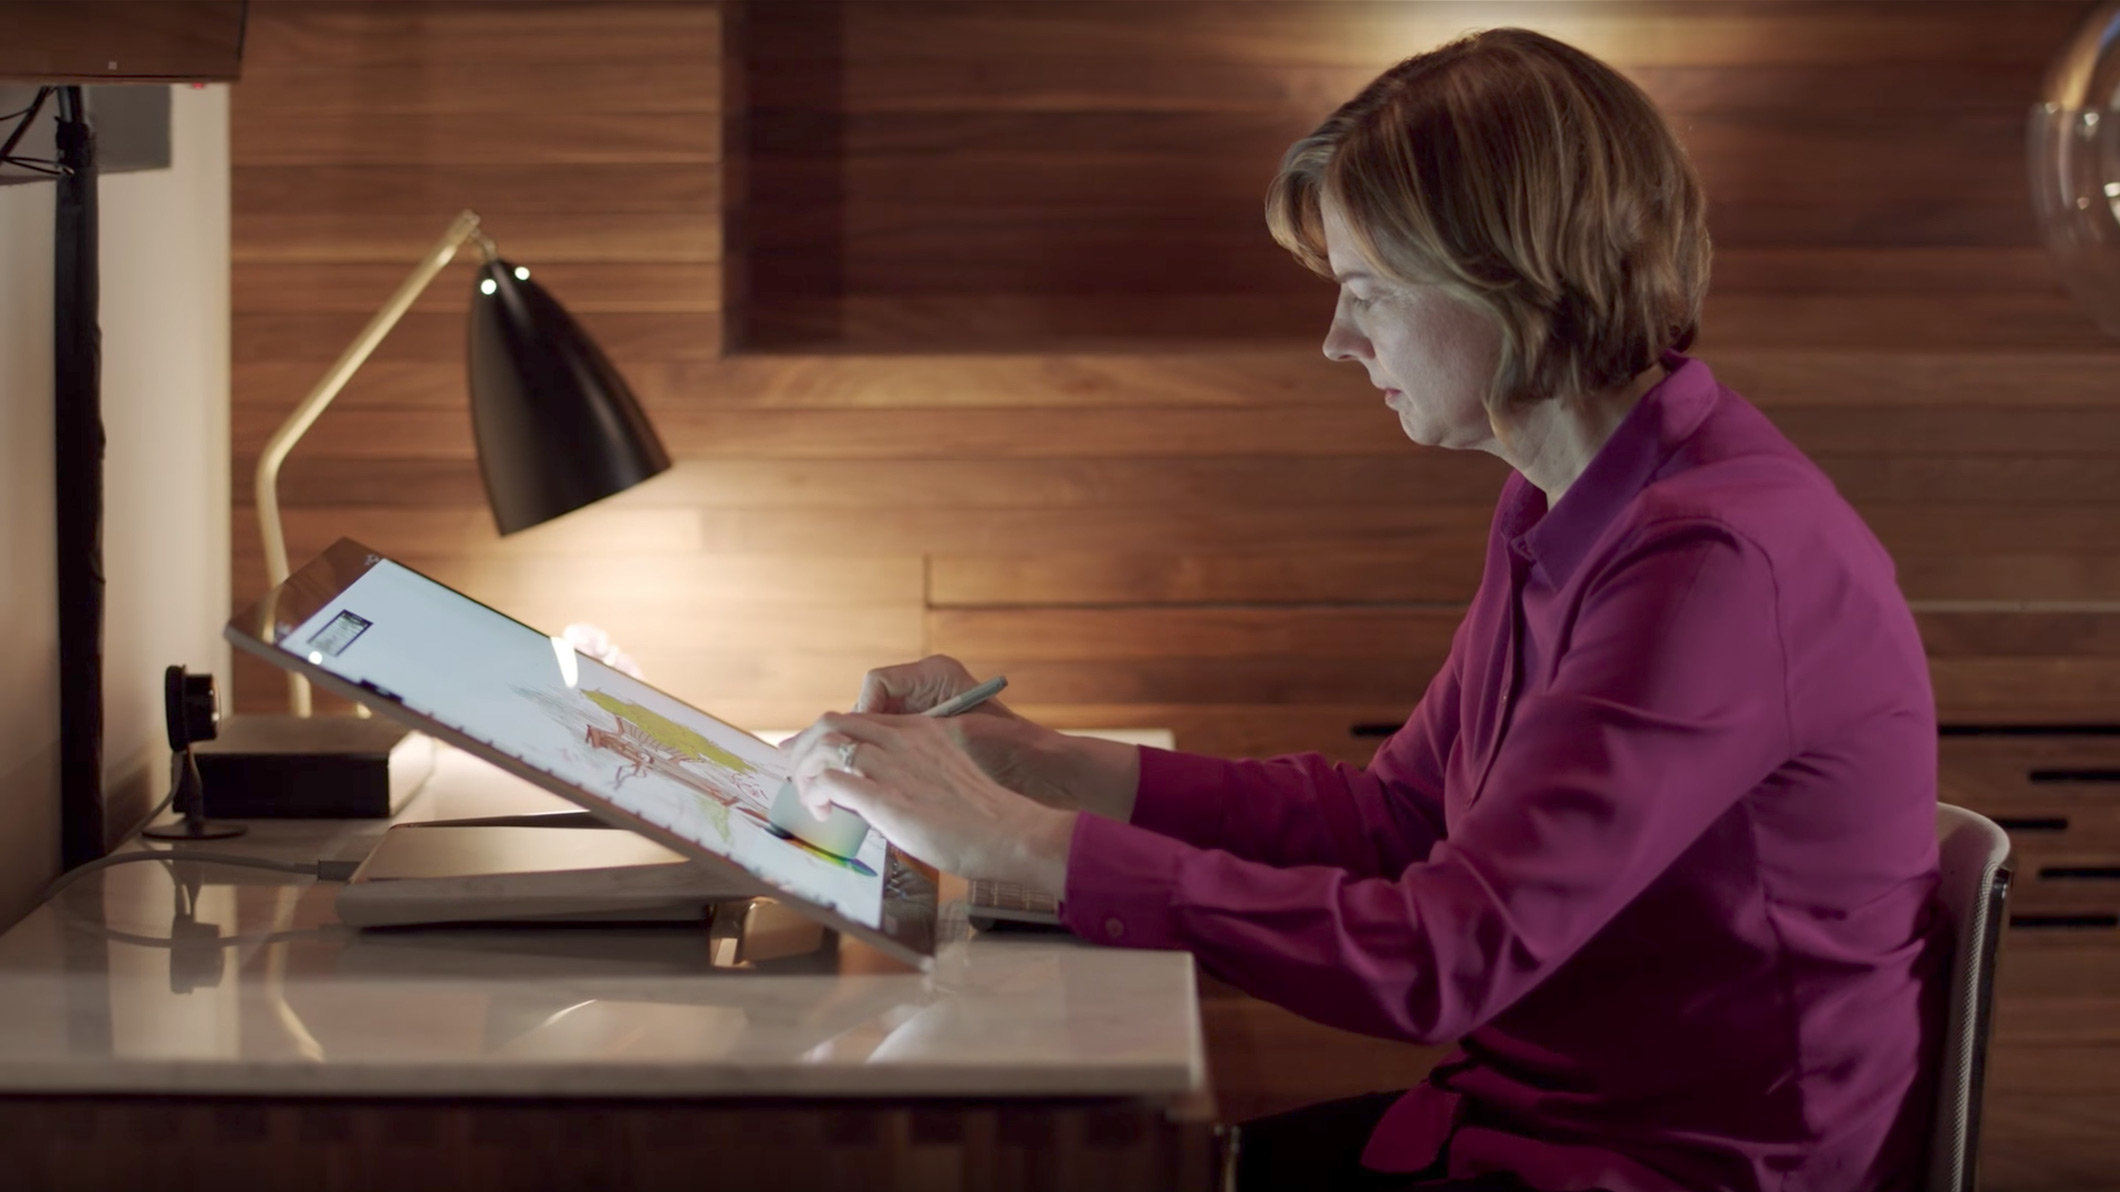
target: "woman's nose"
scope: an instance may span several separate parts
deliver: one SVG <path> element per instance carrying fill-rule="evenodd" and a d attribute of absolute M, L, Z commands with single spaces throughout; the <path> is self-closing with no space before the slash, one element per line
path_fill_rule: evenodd
<path fill-rule="evenodd" d="M 1343 320 L 1335 317 L 1329 328 L 1322 345 L 1323 354 L 1330 360 L 1337 362 L 1359 361 L 1367 347 L 1366 340 Z"/>

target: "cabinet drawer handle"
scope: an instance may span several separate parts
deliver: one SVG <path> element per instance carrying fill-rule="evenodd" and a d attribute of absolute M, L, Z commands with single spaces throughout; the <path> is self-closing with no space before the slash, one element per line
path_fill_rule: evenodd
<path fill-rule="evenodd" d="M 1995 816 L 1994 822 L 2008 832 L 2059 832 L 2068 830 L 2070 820 L 2066 817 L 2015 817 Z"/>
<path fill-rule="evenodd" d="M 2010 916 L 2010 927 L 2015 928 L 2098 928 L 2107 929 L 2120 927 L 2120 915 L 2091 913 L 2087 914 L 2019 914 Z"/>

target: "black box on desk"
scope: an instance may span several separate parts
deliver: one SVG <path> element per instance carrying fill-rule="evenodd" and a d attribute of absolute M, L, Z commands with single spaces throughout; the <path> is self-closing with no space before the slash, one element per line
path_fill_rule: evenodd
<path fill-rule="evenodd" d="M 387 719 L 340 716 L 306 718 L 287 715 L 241 715 L 221 719 L 217 737 L 193 746 L 201 777 L 206 815 L 218 818 L 357 818 L 393 816 L 427 777 L 433 766 L 433 740 Z"/>

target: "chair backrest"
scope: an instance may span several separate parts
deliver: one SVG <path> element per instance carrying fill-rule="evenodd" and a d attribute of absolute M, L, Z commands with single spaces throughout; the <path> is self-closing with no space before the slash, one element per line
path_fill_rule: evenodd
<path fill-rule="evenodd" d="M 1939 804 L 1937 818 L 1941 879 L 1939 894 L 1955 934 L 1937 1108 L 1929 1165 L 1928 1192 L 1973 1192 L 1977 1170 L 1977 1147 L 1996 958 L 2010 876 L 2008 837 L 2000 827 L 1982 815 L 1947 804 Z"/>

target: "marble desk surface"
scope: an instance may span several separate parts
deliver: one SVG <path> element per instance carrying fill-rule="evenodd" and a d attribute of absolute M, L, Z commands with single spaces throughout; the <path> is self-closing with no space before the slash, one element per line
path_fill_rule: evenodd
<path fill-rule="evenodd" d="M 944 943 L 923 975 L 853 941 L 789 968 L 720 966 L 704 926 L 456 928 L 364 933 L 339 924 L 331 906 L 335 885 L 291 874 L 181 862 L 127 864 L 84 876 L 0 938 L 0 1093 L 176 1093 L 399 1096 L 807 1096 L 896 1097 L 1123 1096 L 1178 1100 L 1204 1092 L 1203 1040 L 1191 958 L 1185 954 L 1097 948 L 1060 935 L 980 936 L 966 928 L 961 901 L 944 906 Z M 439 749 L 434 772 L 399 821 L 565 809 L 571 806 L 462 752 Z M 289 860 L 360 857 L 391 821 L 258 820 L 243 839 L 206 846 Z"/>

